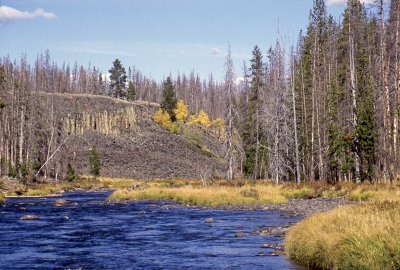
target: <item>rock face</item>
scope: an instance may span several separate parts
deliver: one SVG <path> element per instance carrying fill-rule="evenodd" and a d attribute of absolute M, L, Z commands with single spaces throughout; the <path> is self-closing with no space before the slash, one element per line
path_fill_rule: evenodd
<path fill-rule="evenodd" d="M 203 131 L 198 130 L 196 136 L 198 144 L 194 144 L 183 135 L 176 135 L 164 130 L 153 122 L 152 117 L 159 108 L 158 104 L 140 101 L 132 102 L 101 96 L 70 94 L 45 94 L 49 108 L 57 108 L 57 128 L 62 134 L 58 140 L 70 136 L 62 150 L 54 160 L 62 159 L 64 163 L 71 163 L 80 173 L 87 174 L 89 154 L 92 147 L 95 145 L 100 155 L 102 165 L 100 175 L 104 176 L 134 178 L 198 178 L 215 176 L 219 177 L 224 175 L 224 165 L 223 160 L 224 154 L 222 142 Z M 66 164 L 53 166 L 65 168 Z M 208 152 L 203 149 L 208 149 L 212 151 L 212 155 Z"/>

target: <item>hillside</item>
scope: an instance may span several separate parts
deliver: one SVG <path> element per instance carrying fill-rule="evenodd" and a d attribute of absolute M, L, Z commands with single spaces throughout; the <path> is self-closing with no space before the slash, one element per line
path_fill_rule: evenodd
<path fill-rule="evenodd" d="M 154 123 L 151 118 L 155 111 L 159 108 L 158 104 L 140 101 L 130 102 L 103 96 L 68 94 L 45 94 L 47 103 L 51 102 L 57 109 L 57 116 L 62 124 L 62 137 L 70 136 L 55 160 L 67 160 L 75 166 L 78 171 L 84 174 L 88 173 L 88 158 L 91 147 L 95 144 L 100 154 L 102 162 L 101 175 L 106 176 L 138 178 L 202 178 L 206 172 L 208 178 L 212 176 L 223 176 L 223 146 L 221 142 L 200 130 L 190 130 L 191 136 L 196 136 L 196 143 L 189 142 L 185 136 L 172 134 L 166 131 Z M 48 104 L 47 108 L 53 107 Z"/>

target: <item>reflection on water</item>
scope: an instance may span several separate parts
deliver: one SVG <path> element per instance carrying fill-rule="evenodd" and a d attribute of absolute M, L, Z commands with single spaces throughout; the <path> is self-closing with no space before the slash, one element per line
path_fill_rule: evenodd
<path fill-rule="evenodd" d="M 76 205 L 54 207 L 54 201 L 59 198 L 31 198 L 9 199 L 5 206 L 0 206 L 0 269 L 179 269 L 301 269 L 290 262 L 284 257 L 258 257 L 258 253 L 267 251 L 259 246 L 264 243 L 279 243 L 283 239 L 272 236 L 261 236 L 255 233 L 256 230 L 266 226 L 273 226 L 296 221 L 296 218 L 283 217 L 278 213 L 263 211 L 241 211 L 209 210 L 190 208 L 183 208 L 171 203 L 151 203 L 145 202 L 122 204 L 104 204 L 109 192 L 77 192 L 64 194 L 63 199 L 79 203 Z M 40 220 L 20 220 L 20 217 L 28 214 L 40 216 Z M 203 222 L 209 218 L 215 218 L 215 223 Z M 243 233 L 244 237 L 234 237 L 237 232 Z"/>

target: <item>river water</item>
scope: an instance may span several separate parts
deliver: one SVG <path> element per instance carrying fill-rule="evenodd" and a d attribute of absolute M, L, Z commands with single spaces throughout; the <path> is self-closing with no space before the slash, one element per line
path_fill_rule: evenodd
<path fill-rule="evenodd" d="M 261 257 L 256 254 L 271 251 L 259 247 L 264 243 L 280 243 L 283 239 L 273 236 L 263 236 L 254 232 L 267 226 L 275 226 L 297 221 L 297 218 L 286 217 L 277 212 L 259 211 L 236 211 L 206 209 L 184 208 L 172 203 L 137 202 L 124 204 L 104 204 L 109 192 L 74 192 L 64 194 L 61 198 L 78 203 L 75 205 L 55 207 L 54 203 L 58 198 L 9 198 L 5 205 L 0 207 L 0 269 L 155 269 L 303 269 L 288 261 L 286 257 Z M 22 216 L 28 214 L 40 216 L 40 220 L 19 220 Z M 203 222 L 209 218 L 215 219 L 214 223 Z M 243 237 L 235 237 L 237 233 L 243 233 Z"/>

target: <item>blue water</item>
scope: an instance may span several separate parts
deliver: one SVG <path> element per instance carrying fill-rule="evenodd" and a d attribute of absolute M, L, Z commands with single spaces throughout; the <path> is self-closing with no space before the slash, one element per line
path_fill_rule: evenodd
<path fill-rule="evenodd" d="M 59 207 L 53 205 L 56 198 L 18 198 L 8 199 L 5 205 L 0 207 L 0 269 L 152 269 L 302 269 L 287 260 L 285 256 L 273 257 L 258 257 L 257 253 L 270 251 L 259 247 L 264 243 L 280 243 L 283 239 L 275 236 L 261 236 L 255 231 L 267 226 L 283 225 L 289 222 L 296 222 L 298 218 L 285 217 L 276 212 L 260 211 L 237 211 L 185 208 L 172 203 L 155 203 L 145 202 L 122 204 L 104 204 L 109 192 L 76 192 L 63 194 L 64 199 L 78 203 L 78 205 Z M 20 216 L 31 214 L 39 216 L 40 220 L 20 220 Z M 214 218 L 216 223 L 204 223 L 206 218 Z M 245 232 L 245 237 L 234 237 L 237 232 Z"/>

